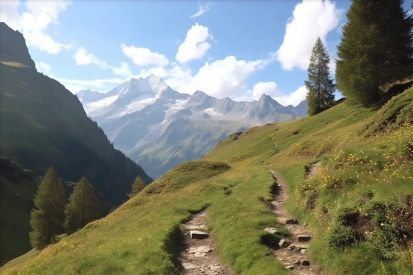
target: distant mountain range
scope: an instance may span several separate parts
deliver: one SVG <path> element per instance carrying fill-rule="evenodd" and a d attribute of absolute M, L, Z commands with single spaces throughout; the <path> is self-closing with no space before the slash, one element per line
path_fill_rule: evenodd
<path fill-rule="evenodd" d="M 151 177 L 157 178 L 181 162 L 199 158 L 211 149 L 216 143 L 237 131 L 242 131 L 251 126 L 275 122 L 282 122 L 306 115 L 307 109 L 307 102 L 303 101 L 297 107 L 281 105 L 271 97 L 264 94 L 258 101 L 246 102 L 240 102 L 234 101 L 227 97 L 222 99 L 212 97 L 201 91 L 197 91 L 192 95 L 177 92 L 172 89 L 159 77 L 152 75 L 145 78 L 131 79 L 106 93 L 101 93 L 88 90 L 83 90 L 76 94 L 83 105 L 86 112 L 104 131 L 115 147 L 140 164 Z"/>

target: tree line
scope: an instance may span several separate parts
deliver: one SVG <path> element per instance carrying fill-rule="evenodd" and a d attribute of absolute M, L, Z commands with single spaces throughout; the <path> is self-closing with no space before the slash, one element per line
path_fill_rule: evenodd
<path fill-rule="evenodd" d="M 329 65 L 330 61 L 327 51 L 319 37 L 313 47 L 308 70 L 308 79 L 305 83 L 307 89 L 308 115 L 314 115 L 331 107 L 334 102 L 334 93 L 336 88 L 344 95 L 350 104 L 360 104 L 364 106 L 369 106 L 380 100 L 386 86 L 413 75 L 413 16 L 403 9 L 404 0 L 353 0 L 347 15 L 348 22 L 342 27 L 342 39 L 337 48 L 337 55 L 335 76 L 337 84 L 332 81 Z"/>
<path fill-rule="evenodd" d="M 46 173 L 39 184 L 37 192 L 34 198 L 34 208 L 31 213 L 30 220 L 32 231 L 29 233 L 31 245 L 36 249 L 42 249 L 49 245 L 58 242 L 58 236 L 65 233 L 69 235 L 79 230 L 89 223 L 101 217 L 99 209 L 99 203 L 96 191 L 86 178 L 83 176 L 75 186 L 67 204 L 63 184 L 55 170 L 51 167 Z M 145 183 L 139 175 L 132 186 L 132 192 L 127 196 L 132 197 L 138 193 L 145 187 Z"/>

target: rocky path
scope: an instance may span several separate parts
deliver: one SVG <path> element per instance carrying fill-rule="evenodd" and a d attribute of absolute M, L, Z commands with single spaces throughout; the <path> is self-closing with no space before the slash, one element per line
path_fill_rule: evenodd
<path fill-rule="evenodd" d="M 273 250 L 274 255 L 286 266 L 286 268 L 291 270 L 293 274 L 300 275 L 318 275 L 325 274 L 311 263 L 307 256 L 307 251 L 308 245 L 311 240 L 312 236 L 311 232 L 307 226 L 296 219 L 288 215 L 286 209 L 285 204 L 288 194 L 287 187 L 274 171 L 270 170 L 270 172 L 276 181 L 277 184 L 274 199 L 271 203 L 273 211 L 279 222 L 283 223 L 290 232 L 290 236 L 281 240 L 278 245 L 278 248 Z M 317 163 L 309 169 L 310 173 L 314 173 L 317 171 L 320 164 Z M 266 231 L 271 230 L 267 228 Z"/>
<path fill-rule="evenodd" d="M 179 274 L 188 275 L 197 275 L 201 274 L 212 275 L 232 275 L 233 273 L 228 267 L 222 264 L 218 256 L 217 249 L 213 240 L 210 235 L 206 225 L 207 223 L 207 219 L 206 210 L 203 211 L 192 216 L 190 220 L 185 224 L 183 226 L 183 231 L 184 235 L 182 240 L 180 252 L 178 259 L 181 265 Z"/>

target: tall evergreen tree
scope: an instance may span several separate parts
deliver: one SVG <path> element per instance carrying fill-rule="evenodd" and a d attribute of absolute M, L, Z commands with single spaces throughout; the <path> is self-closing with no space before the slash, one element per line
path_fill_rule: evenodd
<path fill-rule="evenodd" d="M 82 177 L 75 187 L 69 199 L 69 203 L 66 205 L 65 214 L 65 221 L 64 225 L 68 234 L 71 234 L 82 228 L 87 224 L 99 218 L 98 201 L 95 190 L 85 177 Z"/>
<path fill-rule="evenodd" d="M 313 115 L 318 113 L 326 109 L 331 106 L 334 102 L 334 95 L 335 85 L 330 77 L 330 70 L 329 65 L 330 59 L 326 49 L 323 44 L 320 38 L 318 38 L 312 50 L 312 54 L 310 59 L 310 63 L 308 69 L 308 80 L 304 82 L 308 91 L 307 97 L 308 107 L 308 114 Z"/>
<path fill-rule="evenodd" d="M 34 199 L 34 204 L 36 208 L 32 210 L 30 222 L 32 229 L 30 233 L 30 241 L 33 247 L 37 249 L 42 249 L 48 245 L 57 242 L 56 236 L 64 232 L 63 224 L 64 222 L 64 208 L 66 199 L 63 185 L 56 171 L 52 168 L 50 168 L 39 184 L 37 192 Z"/>
<path fill-rule="evenodd" d="M 140 176 L 137 176 L 133 184 L 132 183 L 132 188 L 131 193 L 128 194 L 128 197 L 131 198 L 137 194 L 143 189 L 144 189 L 145 185 L 145 184 L 143 180 Z"/>
<path fill-rule="evenodd" d="M 403 10 L 403 0 L 353 0 L 347 15 L 348 21 L 343 28 L 342 40 L 338 47 L 338 57 L 336 69 L 336 78 L 339 90 L 345 95 L 350 102 L 368 105 L 377 101 L 380 97 L 380 87 L 406 77 L 412 73 L 413 55 L 413 43 L 412 31 L 413 23 L 412 16 Z"/>

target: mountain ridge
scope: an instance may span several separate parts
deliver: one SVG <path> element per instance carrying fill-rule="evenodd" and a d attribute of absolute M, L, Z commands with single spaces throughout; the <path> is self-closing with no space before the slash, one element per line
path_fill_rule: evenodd
<path fill-rule="evenodd" d="M 299 107 L 283 106 L 270 96 L 263 94 L 258 100 L 250 101 L 235 101 L 228 97 L 217 99 L 200 90 L 195 91 L 192 95 L 177 92 L 169 87 L 161 78 L 154 75 L 150 75 L 144 78 L 133 78 L 121 84 L 104 94 L 86 90 L 82 90 L 76 94 L 83 105 L 87 113 L 105 132 L 115 147 L 139 163 L 154 178 L 158 177 L 181 162 L 199 158 L 206 153 L 218 142 L 232 133 L 248 127 L 262 125 L 268 123 L 286 121 L 306 115 L 306 101 L 303 101 Z M 168 134 L 174 133 L 175 137 L 164 137 Z M 183 152 L 177 152 L 178 146 Z M 171 127 L 179 127 L 172 131 Z"/>

